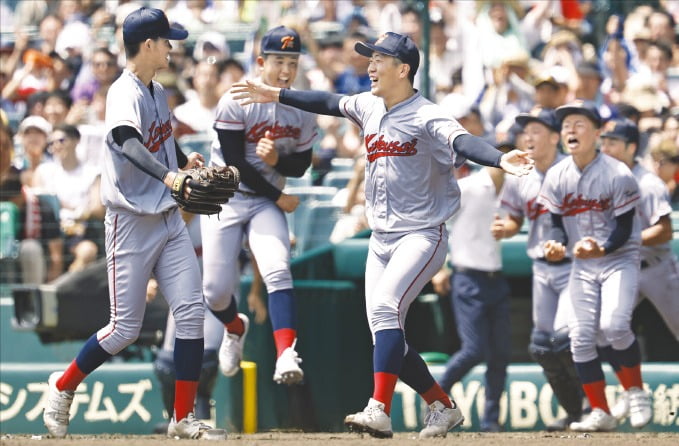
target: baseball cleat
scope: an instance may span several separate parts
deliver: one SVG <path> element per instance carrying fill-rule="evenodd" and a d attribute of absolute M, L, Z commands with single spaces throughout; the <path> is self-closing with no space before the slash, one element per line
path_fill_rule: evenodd
<path fill-rule="evenodd" d="M 222 374 L 228 377 L 234 376 L 240 369 L 240 365 L 243 355 L 244 342 L 249 328 L 249 319 L 245 314 L 239 313 L 238 316 L 243 322 L 244 328 L 242 335 L 230 334 L 226 328 L 220 348 L 219 353 L 219 364 Z"/>
<path fill-rule="evenodd" d="M 294 349 L 296 343 L 296 339 L 293 346 L 286 348 L 276 362 L 275 371 L 273 379 L 276 383 L 281 384 L 291 385 L 300 383 L 304 377 L 304 373 L 299 365 L 302 361 L 298 354 Z"/>
<path fill-rule="evenodd" d="M 224 440 L 228 437 L 225 429 L 216 429 L 196 419 L 193 413 L 189 413 L 187 416 L 178 422 L 176 421 L 174 415 L 170 422 L 167 431 L 167 436 L 171 438 L 188 439 L 217 440 Z"/>
<path fill-rule="evenodd" d="M 390 417 L 384 411 L 385 405 L 371 397 L 368 404 L 363 411 L 346 416 L 344 422 L 350 431 L 361 433 L 365 432 L 374 437 L 381 438 L 389 438 L 393 437 L 392 425 Z"/>
<path fill-rule="evenodd" d="M 582 416 L 580 415 L 577 416 L 573 415 L 568 415 L 566 416 L 555 420 L 551 423 L 546 425 L 544 429 L 548 432 L 553 432 L 564 431 L 568 430 L 571 423 L 580 421 Z"/>
<path fill-rule="evenodd" d="M 611 415 L 615 417 L 616 419 L 621 420 L 629 416 L 630 410 L 629 391 L 623 391 L 619 396 L 617 400 L 615 405 L 611 407 Z"/>
<path fill-rule="evenodd" d="M 629 413 L 631 426 L 635 428 L 642 428 L 650 422 L 652 416 L 651 401 L 649 393 L 637 387 L 632 387 L 628 390 L 629 398 Z"/>
<path fill-rule="evenodd" d="M 62 372 L 54 372 L 49 376 L 48 383 L 48 397 L 46 405 L 43 412 L 43 421 L 50 434 L 56 437 L 60 438 L 66 435 L 69 423 L 69 412 L 75 392 L 66 390 L 62 391 L 58 390 L 56 383 L 62 375 Z"/>
<path fill-rule="evenodd" d="M 617 421 L 614 417 L 603 410 L 603 409 L 596 407 L 589 414 L 585 416 L 578 422 L 574 422 L 570 424 L 570 429 L 574 431 L 589 432 L 606 432 L 615 430 L 617 426 Z"/>
<path fill-rule="evenodd" d="M 450 408 L 446 407 L 443 403 L 437 400 L 432 403 L 429 407 L 429 411 L 424 419 L 425 427 L 420 431 L 419 438 L 442 437 L 446 437 L 448 431 L 460 425 L 464 422 L 464 417 L 460 409 L 454 401 L 452 403 L 454 407 Z"/>

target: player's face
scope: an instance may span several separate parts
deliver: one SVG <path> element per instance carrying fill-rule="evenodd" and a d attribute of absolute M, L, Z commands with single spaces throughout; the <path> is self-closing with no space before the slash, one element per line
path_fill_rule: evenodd
<path fill-rule="evenodd" d="M 164 68 L 168 68 L 170 59 L 170 52 L 172 48 L 171 42 L 167 39 L 158 38 L 154 40 L 149 39 L 151 43 L 150 52 L 149 58 L 150 57 L 156 70 Z"/>
<path fill-rule="evenodd" d="M 629 163 L 633 160 L 634 154 L 632 148 L 623 140 L 615 138 L 603 137 L 601 140 L 601 151 L 606 154 L 622 162 Z"/>
<path fill-rule="evenodd" d="M 595 126 L 593 122 L 584 115 L 576 114 L 571 114 L 566 116 L 562 123 L 561 138 L 565 148 L 570 154 L 577 155 L 595 151 L 599 134 L 598 130 Z"/>
<path fill-rule="evenodd" d="M 299 59 L 299 55 L 280 55 L 271 54 L 258 58 L 258 62 L 262 69 L 262 79 L 265 84 L 275 87 L 284 88 L 289 88 L 295 80 L 297 74 Z"/>
<path fill-rule="evenodd" d="M 382 97 L 392 91 L 399 79 L 399 75 L 404 65 L 396 58 L 375 52 L 371 57 L 368 67 L 368 72 L 371 83 L 371 91 L 375 96 Z"/>
<path fill-rule="evenodd" d="M 535 121 L 527 123 L 524 128 L 523 133 L 525 150 L 529 153 L 532 159 L 539 160 L 547 158 L 554 155 L 559 138 L 557 133 L 553 132 L 544 125 Z"/>

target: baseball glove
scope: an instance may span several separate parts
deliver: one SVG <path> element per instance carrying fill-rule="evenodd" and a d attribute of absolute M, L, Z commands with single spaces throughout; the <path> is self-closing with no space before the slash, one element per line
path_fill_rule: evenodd
<path fill-rule="evenodd" d="M 171 189 L 171 196 L 178 204 L 180 208 L 187 212 L 209 215 L 216 214 L 221 211 L 221 205 L 230 199 L 238 188 L 240 180 L 240 174 L 237 168 L 233 166 L 211 166 L 178 171 Z M 188 199 L 184 198 L 184 194 L 187 184 L 191 189 Z"/>

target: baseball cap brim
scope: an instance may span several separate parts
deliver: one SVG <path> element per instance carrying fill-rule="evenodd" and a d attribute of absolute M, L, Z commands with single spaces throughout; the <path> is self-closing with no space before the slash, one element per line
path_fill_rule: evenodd
<path fill-rule="evenodd" d="M 395 53 L 383 47 L 376 45 L 368 43 L 361 42 L 357 42 L 354 47 L 355 51 L 362 55 L 366 57 L 371 57 L 374 52 L 379 52 L 377 53 L 385 54 L 392 57 L 399 57 Z"/>
<path fill-rule="evenodd" d="M 188 36 L 188 31 L 183 29 L 173 28 L 171 26 L 167 33 L 163 35 L 159 36 L 159 37 L 170 40 L 185 40 Z"/>
<path fill-rule="evenodd" d="M 628 138 L 622 135 L 614 133 L 604 133 L 599 136 L 602 138 L 607 138 L 616 139 L 628 142 Z"/>
<path fill-rule="evenodd" d="M 527 114 L 518 114 L 515 119 L 516 123 L 520 125 L 521 127 L 525 127 L 528 123 L 532 122 L 536 122 L 541 124 L 547 127 L 553 131 L 559 132 L 559 130 L 551 125 L 535 116 Z"/>
<path fill-rule="evenodd" d="M 601 127 L 602 123 L 601 118 L 585 108 L 574 106 L 562 106 L 557 108 L 555 112 L 557 118 L 559 122 L 562 122 L 565 117 L 572 114 L 580 114 L 585 116 L 589 118 L 597 127 Z"/>

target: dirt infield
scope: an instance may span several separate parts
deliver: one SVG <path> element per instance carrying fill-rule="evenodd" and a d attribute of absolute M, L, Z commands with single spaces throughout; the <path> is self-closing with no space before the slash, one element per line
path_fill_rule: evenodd
<path fill-rule="evenodd" d="M 446 439 L 417 440 L 417 433 L 397 433 L 392 440 L 382 440 L 350 433 L 319 433 L 271 432 L 248 435 L 242 434 L 230 434 L 227 442 L 231 444 L 253 446 L 285 445 L 324 446 L 367 445 L 387 445 L 394 446 L 432 444 L 444 445 L 485 446 L 528 446 L 548 444 L 559 446 L 577 445 L 582 446 L 614 445 L 619 446 L 634 445 L 673 446 L 679 444 L 679 434 L 673 433 L 600 433 L 590 434 L 531 432 L 490 434 L 476 433 L 449 433 Z M 63 439 L 53 439 L 43 435 L 4 435 L 0 436 L 0 445 L 5 446 L 103 446 L 107 445 L 124 446 L 178 446 L 196 444 L 195 440 L 169 440 L 163 436 L 83 435 L 70 435 Z"/>

